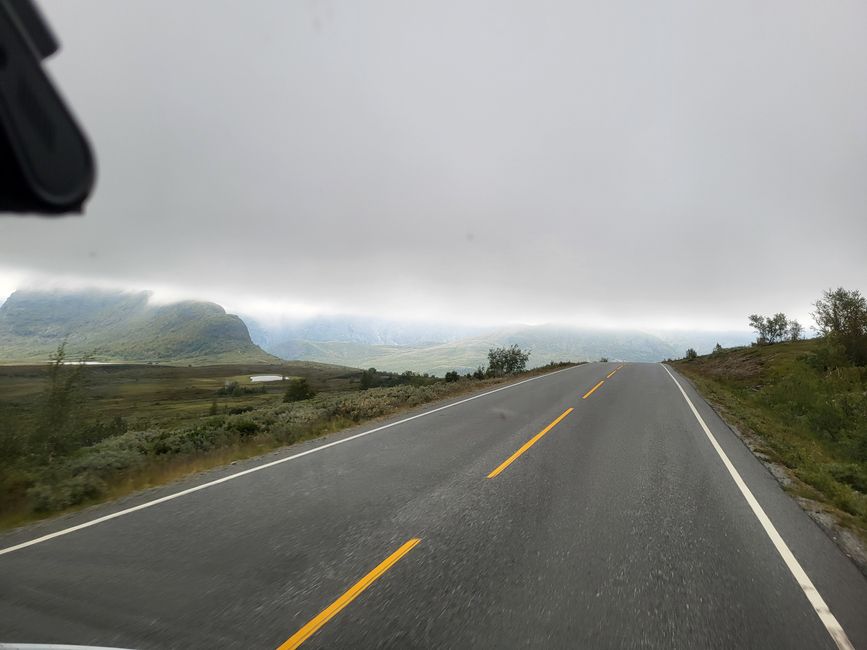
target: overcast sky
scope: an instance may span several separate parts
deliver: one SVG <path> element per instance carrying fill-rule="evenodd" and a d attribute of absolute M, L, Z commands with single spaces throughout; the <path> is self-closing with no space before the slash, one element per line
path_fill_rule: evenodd
<path fill-rule="evenodd" d="M 48 67 L 90 135 L 100 164 L 97 189 L 83 217 L 52 220 L 0 216 L 0 295 L 31 282 L 155 288 L 164 296 L 200 296 L 244 311 L 345 312 L 483 323 L 560 321 L 646 327 L 744 327 L 749 312 L 785 311 L 804 317 L 823 288 L 840 285 L 867 290 L 867 7 L 863 0 L 592 2 L 367 2 L 64 1 L 40 2 L 63 45 Z"/>

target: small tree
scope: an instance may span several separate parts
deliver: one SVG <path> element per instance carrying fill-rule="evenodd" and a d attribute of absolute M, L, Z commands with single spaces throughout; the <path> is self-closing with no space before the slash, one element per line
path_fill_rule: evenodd
<path fill-rule="evenodd" d="M 722 346 L 717 342 L 714 348 L 713 347 L 712 355 L 714 356 L 718 356 L 722 354 L 723 350 Z"/>
<path fill-rule="evenodd" d="M 87 381 L 84 361 L 72 365 L 66 361 L 66 343 L 62 342 L 51 356 L 51 362 L 48 367 L 47 383 L 40 412 L 40 419 L 32 441 L 34 453 L 51 457 L 56 454 L 68 452 L 78 446 L 80 429 L 85 413 L 85 390 Z"/>
<path fill-rule="evenodd" d="M 511 347 L 490 348 L 488 355 L 488 374 L 495 376 L 499 376 L 505 374 L 512 374 L 524 371 L 530 355 L 529 351 L 525 352 L 514 343 Z"/>
<path fill-rule="evenodd" d="M 454 382 L 459 380 L 461 375 L 456 371 L 449 371 L 445 373 L 445 382 Z"/>
<path fill-rule="evenodd" d="M 841 345 L 848 359 L 858 365 L 867 364 L 867 300 L 858 290 L 847 290 L 840 287 L 834 290 L 826 290 L 822 297 L 814 303 L 816 311 L 812 314 L 818 329 L 833 344 Z"/>
<path fill-rule="evenodd" d="M 757 332 L 757 344 L 772 344 L 782 340 L 786 335 L 788 324 L 788 319 L 784 313 L 778 313 L 773 316 L 766 317 L 756 314 L 749 315 L 749 325 Z"/>
<path fill-rule="evenodd" d="M 787 337 L 789 341 L 800 341 L 803 337 L 803 327 L 797 320 L 793 320 L 789 322 L 787 332 Z"/>
<path fill-rule="evenodd" d="M 376 382 L 377 378 L 377 372 L 375 368 L 370 368 L 367 370 L 363 371 L 361 376 L 360 385 L 361 390 L 366 390 L 374 386 Z"/>
<path fill-rule="evenodd" d="M 485 367 L 481 365 L 479 365 L 476 370 L 472 373 L 472 377 L 478 380 L 485 379 L 487 375 L 487 371 Z"/>
<path fill-rule="evenodd" d="M 688 348 L 686 352 L 685 357 L 687 360 L 692 360 L 696 359 L 698 355 L 697 354 L 696 350 L 692 348 Z"/>
<path fill-rule="evenodd" d="M 867 335 L 867 299 L 856 290 L 849 291 L 841 287 L 834 290 L 826 290 L 821 298 L 814 303 L 815 311 L 812 315 L 821 333 L 825 335 L 832 334 L 848 336 L 862 336 Z"/>
<path fill-rule="evenodd" d="M 295 378 L 290 383 L 284 395 L 283 402 L 294 402 L 306 400 L 315 396 L 315 392 L 311 388 L 305 378 Z"/>
<path fill-rule="evenodd" d="M 756 314 L 749 315 L 749 324 L 756 332 L 757 338 L 756 342 L 761 345 L 767 343 L 767 327 L 765 319 L 763 316 Z"/>
<path fill-rule="evenodd" d="M 768 318 L 766 322 L 768 330 L 767 334 L 769 343 L 775 343 L 783 340 L 786 334 L 788 325 L 788 319 L 784 313 L 778 313 L 773 316 Z"/>

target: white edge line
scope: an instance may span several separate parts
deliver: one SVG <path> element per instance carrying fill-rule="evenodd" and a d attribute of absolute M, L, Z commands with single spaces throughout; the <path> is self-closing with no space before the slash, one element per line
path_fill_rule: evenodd
<path fill-rule="evenodd" d="M 778 552 L 837 646 L 841 650 L 855 650 L 842 627 L 830 610 L 826 603 L 757 500 L 723 450 L 681 385 L 666 365 L 661 364 L 676 385 L 736 484 Z"/>
<path fill-rule="evenodd" d="M 62 536 L 181 497 L 256 472 L 341 444 L 462 404 L 505 390 L 513 388 L 525 383 L 577 368 L 582 366 L 578 365 L 526 379 L 408 417 L 332 442 L 283 458 L 266 463 L 153 500 L 128 508 L 18 544 L 0 549 L 0 556 L 19 550 Z"/>

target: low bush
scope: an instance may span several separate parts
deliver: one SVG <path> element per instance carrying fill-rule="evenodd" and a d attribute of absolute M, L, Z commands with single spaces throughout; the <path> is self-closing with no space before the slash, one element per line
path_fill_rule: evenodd
<path fill-rule="evenodd" d="M 263 394 L 266 392 L 266 388 L 264 384 L 260 384 L 256 386 L 242 386 L 236 381 L 227 381 L 225 385 L 216 391 L 217 396 L 236 396 L 256 394 Z"/>
<path fill-rule="evenodd" d="M 289 386 L 284 394 L 283 401 L 288 403 L 301 401 L 310 399 L 315 396 L 315 392 L 311 388 L 305 378 L 295 378 L 290 381 Z"/>
<path fill-rule="evenodd" d="M 867 367 L 852 365 L 838 342 L 826 338 L 780 343 L 776 345 L 726 351 L 679 365 L 679 369 L 690 377 L 704 393 L 724 406 L 734 423 L 760 437 L 768 456 L 792 470 L 794 475 L 815 491 L 810 496 L 827 502 L 855 519 L 855 525 L 867 540 Z"/>
<path fill-rule="evenodd" d="M 196 459 L 232 447 L 261 450 L 295 442 L 456 394 L 465 389 L 455 371 L 448 381 L 418 373 L 383 373 L 383 380 L 400 382 L 391 386 L 316 395 L 303 379 L 289 386 L 289 401 L 271 401 L 255 407 L 248 404 L 224 408 L 225 413 L 215 414 L 216 408 L 186 424 L 160 426 L 131 424 L 121 418 L 82 424 L 74 446 L 58 447 L 66 450 L 47 459 L 31 447 L 32 428 L 1 427 L 0 435 L 0 514 L 26 509 L 41 514 L 55 512 L 104 498 L 120 483 L 155 476 L 169 463 Z M 228 385 L 229 392 L 237 389 Z"/>

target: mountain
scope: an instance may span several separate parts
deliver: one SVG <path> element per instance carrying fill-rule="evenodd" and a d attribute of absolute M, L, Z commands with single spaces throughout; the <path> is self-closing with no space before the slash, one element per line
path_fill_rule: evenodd
<path fill-rule="evenodd" d="M 242 316 L 249 328 L 251 337 L 254 342 L 264 348 L 292 340 L 330 342 L 337 341 L 370 345 L 403 346 L 420 346 L 453 341 L 484 332 L 484 328 L 433 322 L 402 321 L 360 316 L 321 316 L 305 319 L 284 318 L 274 321 L 266 321 L 247 315 Z"/>
<path fill-rule="evenodd" d="M 152 305 L 149 292 L 86 291 L 15 291 L 0 307 L 0 361 L 44 361 L 66 339 L 69 358 L 87 355 L 98 361 L 128 361 L 202 364 L 220 362 L 273 362 L 278 361 L 253 343 L 245 324 L 238 316 L 227 314 L 221 306 L 210 302 L 188 301 L 162 305 Z"/>
<path fill-rule="evenodd" d="M 45 361 L 64 339 L 72 359 L 87 354 L 100 361 L 144 361 L 174 363 L 280 362 L 276 357 L 392 371 L 410 370 L 441 375 L 450 370 L 468 372 L 486 363 L 489 348 L 514 344 L 531 351 L 530 366 L 565 360 L 594 360 L 603 357 L 626 361 L 653 361 L 681 357 L 688 346 L 702 353 L 709 352 L 717 341 L 726 347 L 747 344 L 751 337 L 745 332 L 716 332 L 609 330 L 550 325 L 486 328 L 431 322 L 399 321 L 373 317 L 335 316 L 269 321 L 231 315 L 215 303 L 191 301 L 162 305 L 152 304 L 150 292 L 84 291 L 16 291 L 0 307 L 0 361 Z"/>
<path fill-rule="evenodd" d="M 750 336 L 745 333 L 660 332 L 654 333 L 635 330 L 609 330 L 550 325 L 499 328 L 438 341 L 407 343 L 409 335 L 404 333 L 404 338 L 392 337 L 390 344 L 380 344 L 376 338 L 361 335 L 364 331 L 348 323 L 341 327 L 336 316 L 323 328 L 315 321 L 279 331 L 272 331 L 260 339 L 262 347 L 269 352 L 285 359 L 308 360 L 366 368 L 371 367 L 392 371 L 412 370 L 440 375 L 450 370 L 468 372 L 487 362 L 487 352 L 492 347 L 514 344 L 531 351 L 530 365 L 543 365 L 551 361 L 572 360 L 594 360 L 603 357 L 625 361 L 655 361 L 682 356 L 687 347 L 694 347 L 702 352 L 709 352 L 717 340 L 726 345 L 746 344 Z M 381 321 L 378 332 L 404 332 L 400 327 L 384 327 Z M 291 337 L 280 340 L 280 336 L 287 334 Z"/>
<path fill-rule="evenodd" d="M 638 361 L 656 361 L 672 355 L 673 349 L 657 338 L 638 332 L 611 332 L 563 328 L 548 326 L 496 329 L 485 334 L 448 342 L 418 346 L 372 345 L 343 341 L 314 341 L 294 339 L 265 348 L 283 358 L 314 360 L 365 368 L 370 367 L 392 371 L 412 370 L 440 375 L 452 369 L 464 373 L 486 364 L 488 350 L 493 347 L 515 344 L 531 352 L 530 366 L 543 365 L 551 361 L 572 360 L 596 360 L 605 355 L 612 359 Z"/>

